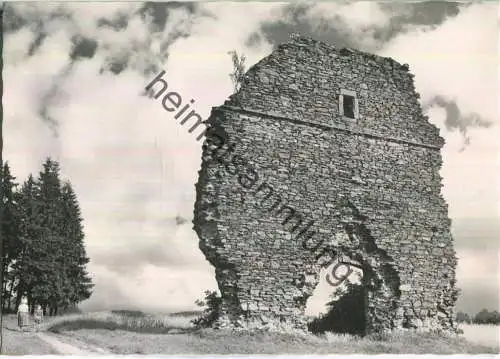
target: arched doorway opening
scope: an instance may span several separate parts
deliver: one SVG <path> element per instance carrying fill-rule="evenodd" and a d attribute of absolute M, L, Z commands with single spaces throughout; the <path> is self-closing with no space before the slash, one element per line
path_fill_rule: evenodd
<path fill-rule="evenodd" d="M 391 331 L 397 324 L 395 320 L 395 313 L 399 306 L 400 290 L 400 281 L 395 262 L 384 249 L 380 248 L 365 223 L 366 219 L 351 202 L 346 201 L 346 220 L 342 220 L 342 225 L 334 239 L 330 253 L 326 252 L 323 256 L 317 257 L 317 265 L 330 269 L 324 277 L 319 277 L 335 287 L 340 280 L 344 286 L 330 292 L 335 296 L 327 304 L 327 311 L 322 315 L 312 320 L 309 325 L 309 330 L 318 333 L 330 331 L 363 335 L 373 332 Z M 347 267 L 347 271 L 343 276 L 338 273 L 342 264 Z M 357 268 L 357 282 L 351 277 L 355 272 Z M 332 275 L 328 281 L 328 272 Z M 316 292 L 317 287 L 312 293 Z"/>
<path fill-rule="evenodd" d="M 366 303 L 367 297 L 366 288 L 364 284 L 364 272 L 362 266 L 359 262 L 341 256 L 327 266 L 323 267 L 320 273 L 320 280 L 312 295 L 308 300 L 306 306 L 306 313 L 309 319 L 308 328 L 312 333 L 317 334 L 326 332 L 343 333 L 358 335 L 363 335 L 366 327 Z"/>

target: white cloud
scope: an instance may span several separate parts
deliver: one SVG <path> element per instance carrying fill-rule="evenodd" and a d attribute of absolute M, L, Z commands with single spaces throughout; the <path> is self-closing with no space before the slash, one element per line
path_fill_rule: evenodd
<path fill-rule="evenodd" d="M 442 192 L 449 205 L 449 213 L 452 218 L 468 218 L 497 217 L 496 209 L 500 198 L 496 186 L 499 180 L 500 168 L 497 160 L 500 149 L 498 139 L 500 135 L 500 125 L 488 129 L 476 128 L 470 130 L 471 143 L 463 152 L 459 152 L 459 136 L 456 132 L 446 136 L 447 142 L 443 150 L 443 159 L 444 163 L 441 173 L 444 185 Z"/>
<path fill-rule="evenodd" d="M 456 99 L 464 113 L 476 112 L 488 119 L 499 122 L 497 98 L 499 87 L 496 75 L 498 70 L 498 53 L 497 49 L 498 23 L 496 11 L 498 5 L 494 3 L 482 3 L 471 6 L 433 31 L 416 31 L 400 35 L 390 42 L 380 54 L 390 56 L 403 63 L 409 63 L 410 71 L 415 74 L 416 86 L 422 97 L 424 103 L 437 95 L 445 95 Z"/>
<path fill-rule="evenodd" d="M 168 268 L 149 265 L 142 267 L 133 275 L 124 276 L 110 271 L 107 267 L 91 265 L 92 272 L 94 276 L 95 287 L 93 296 L 81 305 L 82 309 L 91 311 L 98 310 L 128 309 L 133 308 L 140 309 L 145 311 L 164 312 L 196 309 L 195 300 L 202 298 L 204 290 L 217 288 L 214 272 L 209 270 L 182 268 Z"/>
<path fill-rule="evenodd" d="M 352 32 L 361 32 L 361 30 L 375 25 L 379 27 L 382 27 L 388 24 L 389 18 L 388 14 L 382 11 L 378 3 L 370 1 L 356 1 L 358 2 L 346 3 L 337 3 L 319 2 L 315 4 L 311 11 L 311 15 L 315 16 L 319 18 L 328 19 L 331 21 L 335 21 L 335 15 L 340 15 Z"/>
<path fill-rule="evenodd" d="M 399 36 L 389 43 L 381 53 L 385 56 L 393 56 L 397 61 L 410 64 L 410 71 L 415 74 L 416 87 L 424 104 L 437 95 L 444 96 L 455 100 L 464 115 L 474 112 L 498 125 L 500 121 L 498 110 L 498 97 L 499 89 L 497 76 L 498 66 L 496 41 L 498 34 L 496 8 L 496 3 L 472 5 L 433 31 L 416 31 Z M 496 215 L 496 208 L 499 198 L 495 186 L 499 179 L 499 169 L 495 162 L 499 152 L 498 140 L 500 133 L 497 126 L 490 128 L 469 128 L 470 145 L 462 152 L 463 145 L 458 132 L 450 132 L 444 128 L 445 111 L 434 108 L 428 113 L 430 120 L 441 128 L 441 135 L 447 140 L 442 152 L 444 164 L 441 173 L 444 178 L 443 194 L 449 205 L 451 218 L 468 217 L 491 217 Z"/>
<path fill-rule="evenodd" d="M 11 38 L 4 43 L 4 49 L 3 47 L 4 56 L 3 61 L 7 64 L 12 64 L 20 62 L 27 55 L 28 49 L 27 44 L 31 43 L 35 38 L 35 34 L 26 27 L 21 29 L 17 32 L 9 36 Z"/>

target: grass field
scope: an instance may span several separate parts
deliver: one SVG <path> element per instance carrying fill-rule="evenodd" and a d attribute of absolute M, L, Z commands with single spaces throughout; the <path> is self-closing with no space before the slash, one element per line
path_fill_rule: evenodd
<path fill-rule="evenodd" d="M 41 340 L 32 333 L 22 333 L 17 331 L 17 320 L 15 315 L 6 315 L 3 319 L 3 348 L 2 355 L 31 355 L 35 354 L 42 355 L 58 354 L 52 347 Z"/>
<path fill-rule="evenodd" d="M 402 354 L 456 354 L 499 353 L 498 343 L 496 335 L 498 327 L 486 328 L 482 326 L 464 326 L 463 330 L 466 338 L 455 336 L 439 336 L 432 334 L 407 333 L 389 336 L 383 340 L 345 335 L 328 334 L 320 336 L 288 333 L 255 332 L 251 333 L 208 330 L 195 330 L 190 323 L 195 313 L 180 315 L 149 315 L 139 312 L 102 312 L 67 316 L 54 319 L 44 325 L 44 329 L 56 333 L 63 341 L 82 341 L 117 354 L 334 354 L 379 354 L 383 353 Z"/>
<path fill-rule="evenodd" d="M 460 325 L 460 327 L 463 331 L 463 337 L 469 341 L 475 343 L 489 346 L 499 348 L 500 334 L 500 326 L 496 325 L 488 325 L 468 324 Z"/>

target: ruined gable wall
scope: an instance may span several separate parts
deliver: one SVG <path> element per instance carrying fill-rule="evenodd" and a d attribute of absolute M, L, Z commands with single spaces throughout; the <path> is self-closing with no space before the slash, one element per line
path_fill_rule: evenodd
<path fill-rule="evenodd" d="M 239 107 L 224 106 L 213 111 L 210 121 L 213 129 L 227 135 L 230 143 L 235 143 L 233 154 L 217 159 L 215 153 L 205 147 L 195 211 L 195 227 L 200 237 L 200 247 L 216 269 L 217 279 L 224 298 L 224 313 L 221 320 L 222 325 L 238 326 L 290 324 L 297 327 L 304 326 L 303 310 L 317 283 L 320 267 L 337 254 L 341 253 L 361 263 L 371 279 L 368 314 L 368 329 L 379 330 L 400 327 L 453 328 L 455 260 L 446 206 L 440 194 L 441 179 L 438 173 L 441 163 L 439 148 L 442 142 L 435 129 L 421 117 L 414 120 L 416 100 L 410 100 L 414 85 L 405 69 L 398 72 L 400 79 L 387 79 L 399 92 L 390 94 L 379 84 L 385 80 L 376 72 L 366 73 L 358 79 L 370 89 L 360 97 L 360 119 L 357 124 L 339 118 L 335 94 L 339 87 L 360 91 L 357 82 L 347 79 L 354 69 L 341 70 L 335 65 L 329 73 L 325 64 L 311 57 L 309 48 L 302 48 L 308 56 L 299 51 L 280 55 L 280 64 L 268 59 L 254 69 L 239 95 Z M 304 218 L 304 223 L 293 233 L 282 224 L 285 212 L 269 211 L 270 202 L 262 203 L 263 195 L 254 192 L 263 181 L 271 185 L 281 197 L 281 204 L 293 206 Z M 307 249 L 303 249 L 303 239 L 296 236 L 309 220 L 316 221 L 307 234 L 312 234 Z M 251 164 L 260 178 L 253 185 L 244 175 Z M 393 141 L 357 133 L 363 131 L 401 139 Z M 313 85 L 323 80 L 326 74 L 316 78 L 312 75 L 328 73 L 328 80 L 318 89 Z M 386 118 L 387 109 L 399 108 L 397 117 Z M 275 70 L 276 65 L 281 69 L 294 69 L 295 77 Z M 415 146 L 404 141 L 416 141 L 438 147 Z M 390 124 L 407 119 L 404 130 Z M 345 227 L 354 228 L 354 236 L 349 237 Z M 379 101 L 378 91 L 386 99 L 389 103 Z M 300 103 L 295 87 L 302 89 Z M 324 100 L 317 93 L 324 93 Z"/>
<path fill-rule="evenodd" d="M 415 90 L 413 76 L 408 70 L 408 65 L 402 65 L 391 59 L 351 50 L 340 50 L 326 44 L 308 39 L 301 38 L 281 45 L 270 55 L 252 67 L 246 74 L 246 80 L 237 97 L 244 108 L 331 127 L 333 123 L 338 126 L 387 138 L 393 138 L 440 147 L 444 144 L 437 128 L 428 122 L 428 118 L 423 115 L 418 101 L 419 95 Z M 338 105 L 338 94 L 341 88 L 357 91 L 359 99 L 359 119 L 354 124 L 339 118 Z M 238 105 L 234 98 L 227 104 Z"/>

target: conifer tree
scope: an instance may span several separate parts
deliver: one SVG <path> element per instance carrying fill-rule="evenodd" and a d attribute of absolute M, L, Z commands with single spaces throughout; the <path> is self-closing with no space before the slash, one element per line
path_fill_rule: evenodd
<path fill-rule="evenodd" d="M 33 285 L 31 292 L 32 298 L 28 297 L 28 301 L 36 302 L 50 308 L 51 314 L 55 314 L 57 310 L 58 304 L 63 296 L 62 292 L 65 284 L 65 278 L 61 266 L 62 258 L 64 255 L 64 238 L 61 234 L 61 225 L 63 221 L 60 209 L 61 185 L 59 164 L 50 158 L 47 158 L 37 180 L 38 186 L 39 201 L 41 209 L 40 216 L 42 228 L 41 235 L 37 239 L 36 246 L 40 259 L 33 261 L 38 263 L 37 269 L 38 273 L 37 280 Z"/>
<path fill-rule="evenodd" d="M 14 271 L 16 299 L 15 307 L 16 311 L 22 296 L 31 293 L 32 288 L 37 281 L 37 277 L 40 275 L 40 266 L 38 262 L 40 259 L 39 242 L 40 244 L 43 229 L 41 215 L 42 210 L 39 200 L 38 186 L 32 175 L 29 175 L 28 179 L 24 182 L 17 196 L 20 210 L 20 228 L 18 240 L 20 250 L 16 261 L 13 267 Z"/>
<path fill-rule="evenodd" d="M 3 215 L 1 221 L 1 231 L 3 236 L 2 247 L 2 269 L 4 276 L 2 288 L 3 298 L 3 309 L 11 307 L 11 297 L 13 289 L 12 265 L 19 255 L 20 247 L 17 239 L 19 235 L 20 226 L 19 223 L 19 210 L 15 195 L 15 189 L 17 185 L 14 181 L 16 179 L 11 174 L 8 163 L 0 167 L 1 189 L 3 209 Z"/>
<path fill-rule="evenodd" d="M 4 256 L 3 251 L 3 243 L 4 237 L 2 229 L 2 226 L 0 226 L 0 356 L 3 352 L 3 305 L 4 301 L 3 292 L 4 283 L 3 260 Z M 3 168 L 3 103 L 2 99 L 3 93 L 3 76 L 0 76 L 0 168 Z M 0 54 L 3 54 L 3 22 L 4 2 L 0 6 L 0 24 L 2 24 L 0 28 Z M 3 201 L 0 201 L 0 223 L 3 222 Z M 3 74 L 3 56 L 0 56 L 0 74 Z M 0 198 L 3 198 L 3 186 L 0 186 Z"/>
<path fill-rule="evenodd" d="M 67 237 L 66 244 L 67 262 L 65 263 L 66 267 L 66 274 L 68 282 L 68 289 L 63 306 L 73 305 L 90 297 L 93 285 L 86 269 L 89 259 L 86 254 L 84 243 L 83 220 L 77 198 L 76 194 L 69 182 L 65 182 L 62 187 L 61 208 L 65 220 L 62 227 L 64 232 Z"/>
<path fill-rule="evenodd" d="M 91 297 L 93 285 L 86 269 L 89 259 L 86 254 L 84 242 L 83 220 L 76 195 L 69 181 L 61 182 L 58 162 L 48 158 L 44 163 L 37 179 L 30 175 L 18 192 L 14 191 L 15 185 L 8 166 L 2 167 L 2 191 L 6 210 L 1 230 L 7 234 L 8 240 L 4 241 L 5 247 L 4 263 L 9 275 L 3 291 L 10 299 L 12 309 L 16 311 L 22 297 L 27 296 L 31 311 L 37 303 L 42 306 L 45 314 L 56 315 L 61 308 L 65 309 Z"/>

